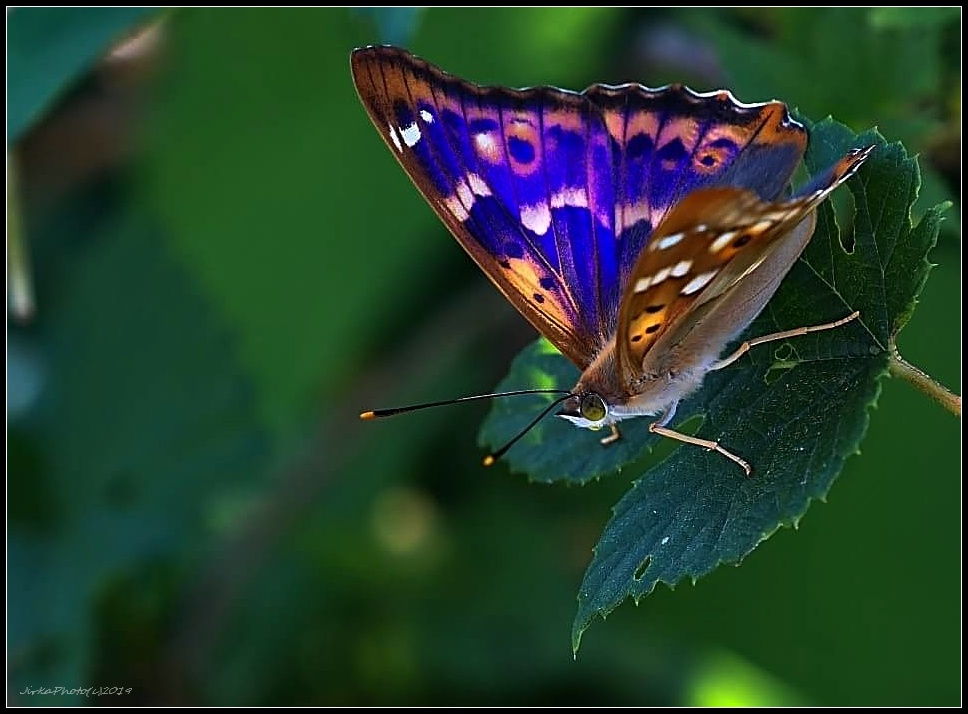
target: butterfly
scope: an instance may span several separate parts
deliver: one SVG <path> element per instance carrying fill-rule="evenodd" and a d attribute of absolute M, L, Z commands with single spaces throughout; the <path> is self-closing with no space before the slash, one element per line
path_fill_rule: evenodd
<path fill-rule="evenodd" d="M 734 361 L 753 345 L 841 325 L 860 313 L 821 325 L 802 327 L 748 341 L 725 359 L 720 356 L 765 307 L 810 240 L 816 223 L 816 208 L 868 158 L 874 146 L 852 150 L 791 197 L 787 186 L 807 147 L 808 134 L 779 100 L 746 105 L 725 90 L 699 94 L 679 84 L 653 89 L 637 84 L 594 84 L 580 93 L 549 87 L 521 89 L 479 86 L 454 76 L 398 47 L 370 46 L 352 52 L 351 71 L 360 100 L 383 139 L 440 219 L 503 295 L 582 373 L 574 388 L 561 394 L 538 419 L 552 409 L 581 428 L 613 430 L 603 443 L 618 439 L 621 419 L 655 416 L 650 431 L 717 451 L 751 473 L 748 462 L 714 442 L 669 429 L 678 404 L 701 387 L 705 375 Z M 437 403 L 361 414 L 365 419 L 441 404 Z M 525 432 L 484 461 L 491 464 Z"/>

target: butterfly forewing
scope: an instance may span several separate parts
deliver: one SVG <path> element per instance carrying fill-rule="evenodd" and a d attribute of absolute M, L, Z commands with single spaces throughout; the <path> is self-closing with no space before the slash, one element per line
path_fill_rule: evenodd
<path fill-rule="evenodd" d="M 752 190 L 763 198 L 775 198 L 783 191 L 806 146 L 806 133 L 779 102 L 744 106 L 725 91 L 700 95 L 678 85 L 654 90 L 635 84 L 618 86 L 594 85 L 581 94 L 546 87 L 521 90 L 477 86 L 454 77 L 402 50 L 389 47 L 369 47 L 352 53 L 353 78 L 367 111 L 386 142 L 440 218 L 504 295 L 577 366 L 584 369 L 615 334 L 621 297 L 641 251 L 650 240 L 654 228 L 688 193 L 707 186 L 732 185 Z"/>
<path fill-rule="evenodd" d="M 504 294 L 532 323 L 577 365 L 588 364 L 602 340 L 595 310 L 599 302 L 597 256 L 593 254 L 596 234 L 592 209 L 597 199 L 588 190 L 587 144 L 595 136 L 593 109 L 578 95 L 536 89 L 529 93 L 480 88 L 450 76 L 398 49 L 382 47 L 354 51 L 352 62 L 355 84 L 374 124 L 424 196 L 465 249 Z M 566 132 L 583 137 L 570 145 L 553 139 Z M 552 141 L 539 140 L 542 130 L 552 135 Z M 609 224 L 596 227 L 611 238 Z"/>

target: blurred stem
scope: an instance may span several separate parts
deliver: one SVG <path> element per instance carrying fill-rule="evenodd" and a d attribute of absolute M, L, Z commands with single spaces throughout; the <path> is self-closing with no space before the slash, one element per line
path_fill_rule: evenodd
<path fill-rule="evenodd" d="M 21 216 L 21 205 L 18 187 L 18 163 L 8 152 L 7 157 L 7 235 L 8 257 L 8 296 L 10 313 L 17 321 L 26 322 L 32 318 L 35 308 L 35 304 L 28 247 L 24 239 Z"/>
<path fill-rule="evenodd" d="M 892 345 L 891 355 L 889 361 L 889 371 L 892 376 L 904 379 L 938 403 L 957 416 L 961 417 L 961 397 L 952 392 L 928 375 L 902 358 L 896 346 Z"/>

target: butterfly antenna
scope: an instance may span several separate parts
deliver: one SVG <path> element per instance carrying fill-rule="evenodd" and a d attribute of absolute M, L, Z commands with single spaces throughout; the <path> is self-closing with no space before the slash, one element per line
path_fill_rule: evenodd
<path fill-rule="evenodd" d="M 483 465 L 487 467 L 491 466 L 499 459 L 518 441 L 556 407 L 563 402 L 574 395 L 571 393 L 564 393 L 564 395 L 555 400 L 550 404 L 526 427 L 502 447 L 494 452 L 486 456 L 483 460 Z M 559 390 L 553 390 L 557 393 L 561 393 Z"/>
<path fill-rule="evenodd" d="M 529 389 L 478 395 L 393 408 L 367 411 L 361 413 L 360 418 L 364 420 L 387 417 L 407 412 L 465 402 L 491 399 L 499 397 L 535 394 L 557 394 L 565 396 L 553 403 L 552 407 L 572 394 L 564 390 L 552 389 Z"/>

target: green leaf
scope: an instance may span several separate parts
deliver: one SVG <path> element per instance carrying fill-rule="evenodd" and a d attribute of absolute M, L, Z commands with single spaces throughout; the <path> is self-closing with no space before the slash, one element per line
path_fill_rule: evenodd
<path fill-rule="evenodd" d="M 86 71 L 111 42 L 121 37 L 123 33 L 144 20 L 156 10 L 149 8 L 112 7 L 92 8 L 43 8 L 21 7 L 8 12 L 8 51 L 7 142 L 13 143 L 49 108 L 52 103 Z"/>
<path fill-rule="evenodd" d="M 596 615 L 605 616 L 627 598 L 640 599 L 660 581 L 672 586 L 686 578 L 696 580 L 723 563 L 737 563 L 781 526 L 796 525 L 813 499 L 824 499 L 848 456 L 857 452 L 885 372 L 890 342 L 909 316 L 930 267 L 925 256 L 936 240 L 942 207 L 935 207 L 913 228 L 909 215 L 919 187 L 919 169 L 900 144 L 887 144 L 875 130 L 859 136 L 829 119 L 813 126 L 805 164 L 815 174 L 855 147 L 875 143 L 880 146 L 848 186 L 855 200 L 853 230 L 841 232 L 830 201 L 820 207 L 816 232 L 804 254 L 785 279 L 781 289 L 746 334 L 753 336 L 834 320 L 859 309 L 861 318 L 839 328 L 756 348 L 728 368 L 708 374 L 702 389 L 679 407 L 674 429 L 701 416 L 698 437 L 716 440 L 751 462 L 754 472 L 750 479 L 720 454 L 680 444 L 669 458 L 640 477 L 615 507 L 582 582 L 572 636 L 576 652 L 581 637 Z M 627 466 L 657 441 L 647 433 L 649 419 L 627 421 L 620 443 L 604 448 L 596 443 L 597 436 L 550 418 L 542 422 L 507 453 L 511 467 L 541 481 L 586 481 Z M 578 375 L 573 366 L 542 341 L 523 351 L 498 390 L 544 387 L 572 389 Z M 481 441 L 495 449 L 514 436 L 549 399 L 496 402 L 482 429 Z"/>
<path fill-rule="evenodd" d="M 260 408 L 281 444 L 319 407 L 319 396 L 345 386 L 345 375 L 358 367 L 365 344 L 384 328 L 372 316 L 387 314 L 385 295 L 373 285 L 384 284 L 400 271 L 431 270 L 438 242 L 419 239 L 433 215 L 415 200 L 405 177 L 373 168 L 393 162 L 366 117 L 349 79 L 348 60 L 351 47 L 367 43 L 347 9 L 255 9 L 189 8 L 181 11 L 170 27 L 171 46 L 170 71 L 152 125 L 146 167 L 145 194 L 172 233 L 173 247 L 238 333 L 241 358 L 261 391 Z M 384 209 L 360 232 L 378 194 Z M 346 266 L 367 266 L 367 280 Z M 281 319 L 297 310 L 307 320 Z M 370 236 L 381 236 L 380 250 L 374 250 Z M 272 278 L 272 289 L 252 289 Z M 244 56 L 246 71 L 237 69 Z M 287 42 L 266 42 L 283 36 Z"/>
<path fill-rule="evenodd" d="M 728 72 L 727 85 L 739 96 L 757 97 L 780 96 L 811 116 L 821 116 L 832 107 L 838 107 L 838 116 L 850 126 L 866 126 L 876 122 L 912 142 L 938 122 L 930 111 L 911 112 L 911 103 L 937 93 L 941 78 L 942 35 L 939 26 L 901 27 L 863 32 L 871 22 L 871 8 L 832 7 L 820 9 L 804 7 L 773 14 L 765 34 L 741 29 L 766 16 L 758 10 L 736 11 L 732 15 L 745 15 L 746 24 L 717 22 L 709 13 L 693 13 L 693 21 L 712 42 Z"/>

